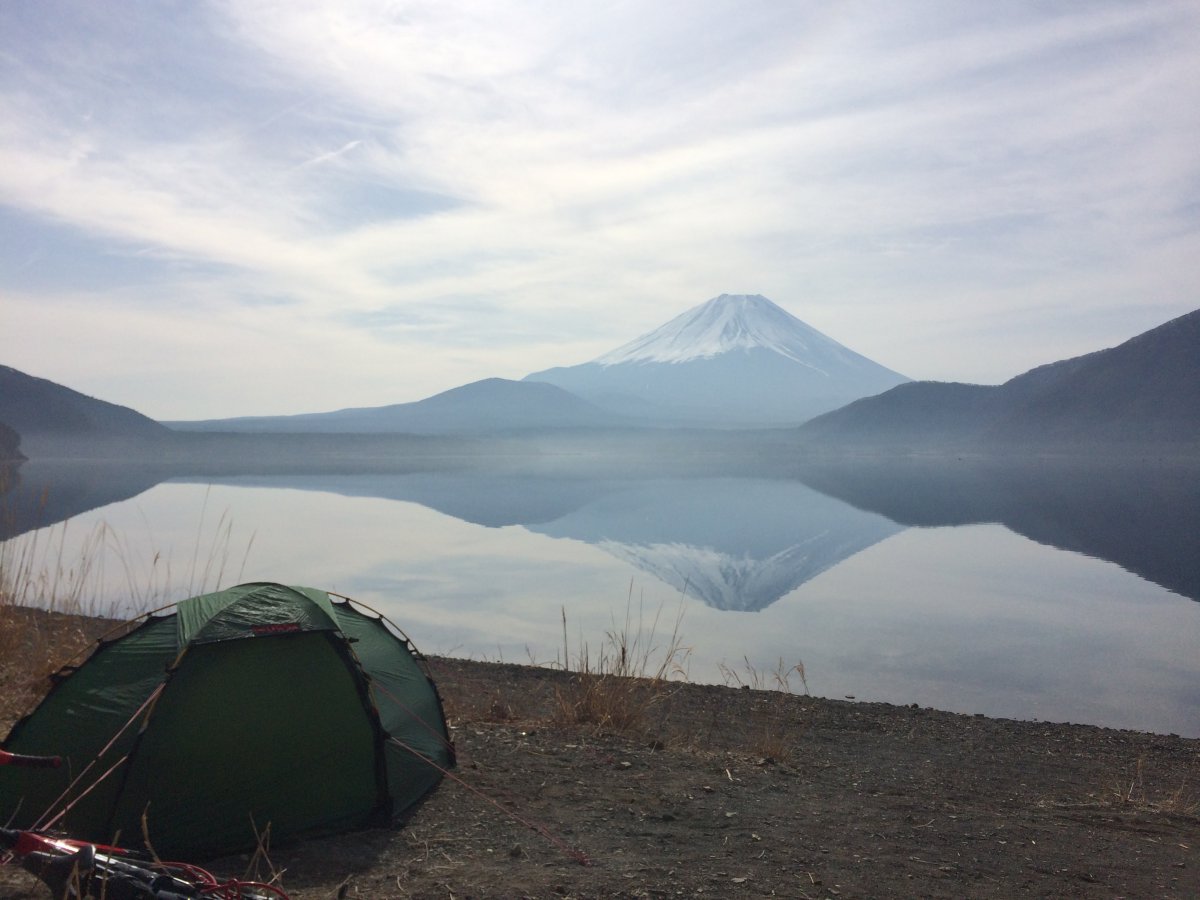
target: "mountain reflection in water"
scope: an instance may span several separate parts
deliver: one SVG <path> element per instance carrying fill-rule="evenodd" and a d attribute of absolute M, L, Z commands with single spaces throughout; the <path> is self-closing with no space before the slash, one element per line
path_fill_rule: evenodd
<path fill-rule="evenodd" d="M 945 460 L 787 466 L 785 471 L 732 460 L 711 476 L 592 477 L 588 472 L 489 471 L 478 468 L 395 473 L 267 474 L 193 477 L 145 467 L 25 463 L 0 482 L 0 537 L 9 538 L 135 496 L 163 480 L 302 489 L 417 503 L 461 520 L 490 527 L 517 525 L 546 536 L 588 542 L 719 610 L 762 610 L 814 577 L 905 528 L 997 523 L 1039 543 L 1109 561 L 1183 596 L 1200 601 L 1200 477 L 1193 466 L 1114 467 L 1046 462 L 1018 465 Z"/>
<path fill-rule="evenodd" d="M 949 526 L 995 522 L 1036 542 L 1114 563 L 1139 576 L 1195 601 L 1200 597 L 1200 466 L 1148 464 L 1139 468 L 1046 461 L 1019 465 L 975 462 L 915 461 L 901 465 L 874 463 L 808 469 L 802 477 L 813 488 L 906 526 Z"/>
<path fill-rule="evenodd" d="M 903 529 L 901 525 L 823 495 L 799 483 L 755 479 L 717 478 L 653 481 L 626 485 L 548 523 L 526 525 L 532 530 L 549 536 L 586 541 L 718 610 L 761 611 L 817 575 Z"/>

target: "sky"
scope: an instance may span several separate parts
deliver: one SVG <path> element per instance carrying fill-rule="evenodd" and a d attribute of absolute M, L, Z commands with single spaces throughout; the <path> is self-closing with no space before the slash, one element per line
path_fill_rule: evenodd
<path fill-rule="evenodd" d="M 105 4 L 84 0 L 4 0 L 0 5 L 0 363 L 164 420 L 297 413 L 413 401 L 468 382 L 589 361 L 721 293 L 760 293 L 840 343 L 912 378 L 997 383 L 1040 364 L 1111 346 L 1200 306 L 1200 5 L 1193 0 L 989 3 L 660 0 L 649 2 L 374 2 L 370 0 L 167 0 Z"/>

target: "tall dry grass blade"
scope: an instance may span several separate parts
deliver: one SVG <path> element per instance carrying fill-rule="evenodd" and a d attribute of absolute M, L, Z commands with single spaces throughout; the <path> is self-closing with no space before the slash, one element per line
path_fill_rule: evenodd
<path fill-rule="evenodd" d="M 753 700 L 750 730 L 748 734 L 751 749 L 767 762 L 787 762 L 792 754 L 796 736 L 806 725 L 799 719 L 800 711 L 793 701 L 795 693 L 791 684 L 792 675 L 798 676 L 803 686 L 803 694 L 810 694 L 802 661 L 789 667 L 780 659 L 773 673 L 758 670 L 745 655 L 743 661 L 744 671 L 739 671 L 722 662 L 718 666 L 726 685 L 766 695 Z"/>
<path fill-rule="evenodd" d="M 644 601 L 640 602 L 635 621 L 631 586 L 624 619 L 619 626 L 614 619 L 602 645 L 594 654 L 590 646 L 581 640 L 572 666 L 570 648 L 567 638 L 565 608 L 563 612 L 564 640 L 564 657 L 573 676 L 565 686 L 556 689 L 552 724 L 567 729 L 587 728 L 595 732 L 633 732 L 645 726 L 648 712 L 667 694 L 669 676 L 686 670 L 682 662 L 690 653 L 680 639 L 682 607 L 669 641 L 660 645 L 656 638 L 661 616 L 661 605 L 647 627 Z"/>
<path fill-rule="evenodd" d="M 82 656 L 98 636 L 110 631 L 114 620 L 124 620 L 169 606 L 177 598 L 198 592 L 197 587 L 217 590 L 226 575 L 232 555 L 232 523 L 225 513 L 208 545 L 208 559 L 201 568 L 200 551 L 205 536 L 198 534 L 192 556 L 192 579 L 185 593 L 175 587 L 169 557 L 154 551 L 147 567 L 134 547 L 102 520 L 80 536 L 79 527 L 69 520 L 0 542 L 0 682 L 7 687 L 0 699 L 0 735 L 49 688 L 47 678 L 68 660 Z M 242 558 L 240 571 L 244 571 L 252 540 Z M 204 581 L 198 584 L 193 580 L 198 572 Z"/>

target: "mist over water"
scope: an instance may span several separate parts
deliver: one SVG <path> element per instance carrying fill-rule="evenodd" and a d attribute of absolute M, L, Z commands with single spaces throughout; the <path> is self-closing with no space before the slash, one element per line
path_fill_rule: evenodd
<path fill-rule="evenodd" d="M 1082 722 L 1200 737 L 1200 550 L 1200 483 L 1187 468 L 1146 466 L 1134 470 L 1044 462 L 1019 468 L 957 461 L 804 465 L 776 458 L 621 460 L 549 454 L 537 460 L 513 457 L 408 466 L 409 471 L 354 470 L 191 475 L 136 468 L 27 464 L 4 497 L 7 552 L 35 540 L 68 558 L 102 526 L 107 536 L 92 566 L 101 605 L 124 614 L 240 581 L 267 580 L 315 586 L 346 594 L 386 613 L 427 653 L 552 664 L 563 659 L 563 615 L 571 654 L 584 643 L 595 651 L 613 628 L 656 626 L 655 644 L 665 645 L 676 626 L 689 649 L 688 677 L 721 683 L 722 667 L 764 673 L 803 662 L 812 692 L 1008 717 Z"/>

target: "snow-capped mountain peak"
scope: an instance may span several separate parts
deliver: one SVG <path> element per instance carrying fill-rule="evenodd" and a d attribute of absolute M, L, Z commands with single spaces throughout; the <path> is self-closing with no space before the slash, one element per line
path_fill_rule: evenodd
<path fill-rule="evenodd" d="M 809 326 L 761 295 L 722 294 L 680 315 L 658 328 L 594 360 L 597 365 L 608 366 L 634 362 L 676 363 L 715 357 L 736 350 L 766 349 L 819 370 L 819 359 L 830 352 L 839 357 L 848 350 Z"/>
<path fill-rule="evenodd" d="M 908 379 L 822 334 L 762 296 L 722 294 L 682 314 L 658 328 L 590 362 L 532 373 L 524 380 L 549 382 L 606 410 L 670 425 L 707 428 L 762 427 L 796 424 L 860 398 L 880 393 Z"/>

